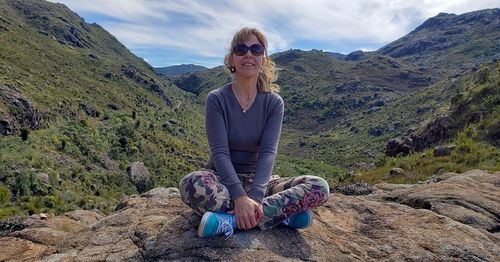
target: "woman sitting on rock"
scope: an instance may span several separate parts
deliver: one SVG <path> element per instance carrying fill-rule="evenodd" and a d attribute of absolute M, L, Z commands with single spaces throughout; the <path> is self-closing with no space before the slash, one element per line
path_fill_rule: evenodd
<path fill-rule="evenodd" d="M 282 224 L 298 229 L 309 227 L 313 218 L 310 209 L 326 202 L 329 195 L 329 186 L 324 179 L 313 176 L 303 176 L 288 178 L 282 178 L 272 174 L 273 166 L 277 151 L 284 111 L 284 100 L 276 93 L 279 87 L 271 82 L 276 81 L 275 65 L 267 55 L 267 41 L 263 33 L 256 29 L 243 28 L 234 35 L 229 52 L 224 58 L 225 65 L 234 77 L 232 82 L 209 93 L 206 99 L 206 113 L 205 118 L 206 132 L 210 149 L 210 159 L 207 165 L 207 171 L 196 171 L 183 177 L 179 185 L 183 202 L 203 216 L 197 233 L 202 237 L 224 234 L 229 238 L 235 228 L 246 230 L 257 226 L 264 231 Z"/>

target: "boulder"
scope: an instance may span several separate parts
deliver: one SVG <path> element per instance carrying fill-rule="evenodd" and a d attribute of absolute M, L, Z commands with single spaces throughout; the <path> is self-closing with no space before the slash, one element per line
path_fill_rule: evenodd
<path fill-rule="evenodd" d="M 368 133 L 369 134 L 373 136 L 379 136 L 383 134 L 384 133 L 384 129 L 382 127 L 378 126 L 374 126 L 369 128 Z"/>
<path fill-rule="evenodd" d="M 21 128 L 38 129 L 42 127 L 42 114 L 34 106 L 28 98 L 21 94 L 17 88 L 6 85 L 0 85 L 0 101 L 4 103 L 7 107 L 7 112 L 0 112 L 0 135 L 15 135 L 19 134 Z"/>
<path fill-rule="evenodd" d="M 441 176 L 444 180 L 432 178 L 436 182 L 426 183 L 422 185 L 414 185 L 410 187 L 392 191 L 383 195 L 382 199 L 391 201 L 406 205 L 415 208 L 421 208 L 429 210 L 437 214 L 450 218 L 463 224 L 468 225 L 481 231 L 493 233 L 490 237 L 500 240 L 499 232 L 500 224 L 500 192 L 499 188 L 500 182 L 500 171 L 493 174 L 478 170 L 472 170 L 463 174 L 445 173 Z"/>
<path fill-rule="evenodd" d="M 457 126 L 454 120 L 450 116 L 445 115 L 437 117 L 427 125 L 420 131 L 412 131 L 409 135 L 396 138 L 389 141 L 386 147 L 386 156 L 397 156 L 398 154 L 407 155 L 411 152 L 421 151 L 427 148 L 440 143 L 444 140 L 451 137 L 454 133 Z"/>
<path fill-rule="evenodd" d="M 434 157 L 443 156 L 447 156 L 451 154 L 451 152 L 455 150 L 457 146 L 452 144 L 448 145 L 436 146 L 433 151 L 433 155 Z"/>
<path fill-rule="evenodd" d="M 12 135 L 16 132 L 17 132 L 18 127 L 15 126 L 15 122 L 14 121 L 11 117 L 10 115 L 9 115 L 4 114 L 0 115 L 0 135 Z"/>
<path fill-rule="evenodd" d="M 136 162 L 131 163 L 127 168 L 127 173 L 137 187 L 142 187 L 150 180 L 151 174 L 143 162 L 136 161 Z"/>
<path fill-rule="evenodd" d="M 392 177 L 395 177 L 400 176 L 404 174 L 404 170 L 402 168 L 398 168 L 396 167 L 391 169 L 389 174 L 391 178 Z"/>
<path fill-rule="evenodd" d="M 41 173 L 36 173 L 36 175 L 35 175 L 38 180 L 46 184 L 49 184 L 49 176 L 45 173 L 39 172 Z"/>

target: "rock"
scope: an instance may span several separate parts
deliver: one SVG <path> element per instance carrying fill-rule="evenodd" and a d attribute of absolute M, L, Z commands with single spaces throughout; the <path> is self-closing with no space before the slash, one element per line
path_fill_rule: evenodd
<path fill-rule="evenodd" d="M 17 88 L 6 85 L 0 85 L 0 100 L 7 106 L 7 112 L 0 113 L 0 135 L 17 135 L 20 131 L 21 128 L 38 129 L 42 127 L 42 114 L 36 109 L 28 98 L 21 94 Z"/>
<path fill-rule="evenodd" d="M 132 65 L 124 66 L 123 64 L 120 71 L 122 76 L 124 76 L 144 85 L 152 92 L 156 93 L 158 95 L 163 99 L 167 106 L 172 107 L 172 100 L 168 97 L 160 84 L 156 83 L 154 79 L 150 78 L 145 74 L 138 68 Z"/>
<path fill-rule="evenodd" d="M 405 156 L 409 154 L 414 150 L 412 144 L 413 146 L 413 142 L 411 138 L 407 137 L 399 137 L 397 138 L 391 139 L 388 143 L 386 147 L 386 153 L 384 153 L 388 156 L 392 156 L 393 157 L 398 155 L 399 154 L 403 154 L 401 155 Z"/>
<path fill-rule="evenodd" d="M 118 105 L 114 103 L 108 103 L 106 106 L 112 110 L 113 110 L 115 111 L 120 109 Z"/>
<path fill-rule="evenodd" d="M 377 107 L 381 107 L 385 105 L 385 101 L 380 99 L 376 100 L 368 104 L 369 109 L 370 108 Z"/>
<path fill-rule="evenodd" d="M 43 173 L 36 173 L 36 175 L 35 175 L 37 179 L 46 184 L 49 184 L 49 176 L 47 174 Z"/>
<path fill-rule="evenodd" d="M 391 178 L 392 177 L 395 177 L 400 176 L 404 174 L 404 170 L 402 168 L 398 168 L 396 167 L 391 169 L 389 174 Z"/>
<path fill-rule="evenodd" d="M 471 123 L 478 123 L 482 118 L 486 117 L 487 113 L 487 111 L 477 111 L 475 112 L 471 112 L 467 118 L 465 122 L 468 124 Z"/>
<path fill-rule="evenodd" d="M 17 133 L 17 128 L 15 125 L 14 120 L 9 116 L 11 115 L 0 115 L 0 135 L 13 135 L 16 131 Z"/>
<path fill-rule="evenodd" d="M 383 199 L 407 205 L 414 208 L 424 208 L 487 233 L 498 233 L 500 226 L 500 191 L 497 189 L 500 184 L 500 171 L 492 174 L 479 170 L 472 170 L 460 175 L 453 173 L 446 173 L 436 182 L 397 190 L 384 194 Z M 496 235 L 497 242 L 500 238 Z"/>
<path fill-rule="evenodd" d="M 433 151 L 433 156 L 436 157 L 443 156 L 447 156 L 451 154 L 451 152 L 455 150 L 457 146 L 452 144 L 451 145 L 447 145 L 439 146 L 435 147 Z"/>
<path fill-rule="evenodd" d="M 42 213 L 39 214 L 40 218 L 40 219 L 44 220 L 48 218 L 48 216 L 46 214 Z"/>
<path fill-rule="evenodd" d="M 454 134 L 456 126 L 455 121 L 449 116 L 446 115 L 442 116 L 438 116 L 421 131 L 412 131 L 409 135 L 392 139 L 388 143 L 386 147 L 386 156 L 397 156 L 398 154 L 407 155 L 411 152 L 420 151 L 424 150 L 424 149 L 439 143 L 445 139 L 450 137 Z"/>
<path fill-rule="evenodd" d="M 378 126 L 373 126 L 375 127 L 370 127 L 368 131 L 369 134 L 373 136 L 379 136 L 383 134 L 384 133 L 384 129 L 383 128 Z"/>
<path fill-rule="evenodd" d="M 363 114 L 370 114 L 381 110 L 381 107 L 372 107 L 367 110 L 363 111 Z"/>
<path fill-rule="evenodd" d="M 76 221 L 81 224 L 85 226 L 90 226 L 96 223 L 103 218 L 104 218 L 104 215 L 99 211 L 78 210 L 74 210 L 76 211 L 72 211 L 64 213 L 64 216 Z"/>
<path fill-rule="evenodd" d="M 84 111 L 86 115 L 93 117 L 99 117 L 100 114 L 98 110 L 93 107 L 89 105 L 89 104 L 82 100 L 81 100 L 77 103 L 79 104 L 79 108 Z"/>
<path fill-rule="evenodd" d="M 0 239 L 0 247 L 7 250 L 0 252 L 0 260 L 85 261 L 105 260 L 114 261 L 149 261 L 194 260 L 245 261 L 258 259 L 264 261 L 330 261 L 334 258 L 339 261 L 500 261 L 498 230 L 500 207 L 500 195 L 497 188 L 500 183 L 500 172 L 492 173 L 477 170 L 461 174 L 444 174 L 447 178 L 438 182 L 418 185 L 400 185 L 378 184 L 372 194 L 360 196 L 350 196 L 334 193 L 324 205 L 313 210 L 315 218 L 310 228 L 297 231 L 282 226 L 266 232 L 258 230 L 238 231 L 227 241 L 223 237 L 199 238 L 196 233 L 200 218 L 183 203 L 173 189 L 156 188 L 141 195 L 128 196 L 120 204 L 121 208 L 114 213 L 91 224 L 84 224 L 65 215 L 42 221 Z"/>
<path fill-rule="evenodd" d="M 107 72 L 103 75 L 104 77 L 109 79 L 113 77 L 113 73 L 109 72 Z"/>
<path fill-rule="evenodd" d="M 11 216 L 6 218 L 0 219 L 0 236 L 4 236 L 12 232 L 16 231 L 21 230 L 27 227 L 31 224 L 29 220 L 24 216 L 14 215 L 16 216 Z M 37 219 L 31 219 L 31 221 L 35 220 Z"/>
<path fill-rule="evenodd" d="M 375 189 L 374 187 L 369 185 L 366 183 L 355 183 L 353 184 L 340 184 L 336 185 L 332 188 L 330 188 L 330 192 L 334 192 L 339 193 L 346 195 L 367 195 L 372 193 Z"/>
<path fill-rule="evenodd" d="M 373 163 L 367 163 L 363 162 L 359 162 L 355 164 L 355 166 L 357 169 L 366 170 L 373 168 L 376 165 Z"/>
<path fill-rule="evenodd" d="M 139 187 L 143 187 L 145 183 L 146 183 L 150 180 L 151 174 L 144 164 L 145 163 L 137 161 L 130 164 L 127 168 L 127 172 L 134 182 L 135 185 L 139 188 Z"/>

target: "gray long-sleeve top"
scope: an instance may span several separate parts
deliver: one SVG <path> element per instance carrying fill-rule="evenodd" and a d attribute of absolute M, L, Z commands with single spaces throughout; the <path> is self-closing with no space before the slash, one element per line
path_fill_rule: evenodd
<path fill-rule="evenodd" d="M 284 110 L 284 101 L 276 92 L 258 92 L 251 107 L 244 113 L 231 88 L 231 83 L 222 87 L 212 91 L 208 94 L 205 103 L 206 110 L 205 117 L 206 132 L 210 149 L 210 159 L 207 164 L 207 168 L 216 170 L 222 182 L 228 189 L 233 200 L 241 196 L 247 195 L 237 174 L 242 173 L 255 173 L 255 178 L 251 186 L 248 196 L 255 200 L 261 202 L 266 192 L 268 182 L 272 172 L 282 125 Z"/>

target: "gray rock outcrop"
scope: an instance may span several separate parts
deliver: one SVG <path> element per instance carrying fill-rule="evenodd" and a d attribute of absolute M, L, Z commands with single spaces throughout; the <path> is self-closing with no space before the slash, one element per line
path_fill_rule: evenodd
<path fill-rule="evenodd" d="M 10 233 L 0 239 L 0 261 L 7 261 L 169 261 L 173 260 L 220 261 L 333 261 L 500 261 L 499 235 L 500 213 L 500 172 L 492 173 L 476 170 L 462 174 L 446 173 L 420 184 L 410 185 L 378 184 L 372 194 L 360 196 L 350 196 L 334 193 L 325 205 L 314 210 L 315 217 L 312 227 L 299 231 L 281 227 L 268 231 L 253 230 L 237 232 L 226 242 L 223 237 L 199 238 L 196 233 L 200 218 L 181 202 L 178 191 L 174 189 L 157 188 L 140 195 L 131 196 L 122 200 L 114 214 L 104 217 L 93 211 L 75 211 L 45 220 L 36 220 L 24 229 Z"/>
<path fill-rule="evenodd" d="M 42 113 L 39 112 L 28 98 L 21 94 L 17 88 L 10 86 L 0 85 L 0 101 L 6 105 L 8 111 L 4 112 L 0 109 L 0 135 L 14 135 L 18 134 L 21 128 L 37 129 L 42 127 Z"/>

